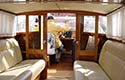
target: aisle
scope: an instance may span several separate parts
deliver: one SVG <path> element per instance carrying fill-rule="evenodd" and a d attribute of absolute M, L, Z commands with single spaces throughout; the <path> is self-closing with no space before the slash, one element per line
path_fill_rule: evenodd
<path fill-rule="evenodd" d="M 60 62 L 61 63 L 56 64 L 58 63 L 53 63 L 52 65 L 48 67 L 48 78 L 45 80 L 73 80 L 73 69 L 71 60 L 71 56 L 69 55 L 62 55 Z"/>

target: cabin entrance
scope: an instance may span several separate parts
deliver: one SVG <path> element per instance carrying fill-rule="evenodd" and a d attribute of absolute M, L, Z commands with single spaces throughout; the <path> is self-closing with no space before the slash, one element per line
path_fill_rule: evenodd
<path fill-rule="evenodd" d="M 76 36 L 76 14 L 72 13 L 48 13 L 47 16 L 47 29 L 48 39 L 47 43 L 48 41 L 47 47 L 48 51 L 47 49 L 48 52 L 47 53 L 50 57 L 50 61 L 53 61 L 50 63 L 58 62 L 56 63 L 60 62 L 61 59 L 64 59 L 60 56 L 65 55 L 71 55 L 69 56 L 73 57 L 72 54 L 73 41 L 75 40 Z"/>

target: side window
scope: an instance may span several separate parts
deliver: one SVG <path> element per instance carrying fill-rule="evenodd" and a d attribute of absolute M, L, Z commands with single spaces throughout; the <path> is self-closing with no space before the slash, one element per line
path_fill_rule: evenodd
<path fill-rule="evenodd" d="M 105 16 L 99 16 L 99 24 L 98 33 L 101 33 L 105 34 L 107 30 L 107 17 Z"/>
<path fill-rule="evenodd" d="M 86 32 L 95 33 L 95 16 L 84 16 L 84 32 Z"/>
<path fill-rule="evenodd" d="M 24 15 L 19 15 L 21 16 L 17 16 L 17 27 L 16 32 L 26 32 L 26 16 Z"/>

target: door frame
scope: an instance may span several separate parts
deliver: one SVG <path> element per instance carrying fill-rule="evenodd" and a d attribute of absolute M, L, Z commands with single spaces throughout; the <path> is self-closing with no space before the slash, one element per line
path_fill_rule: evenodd
<path fill-rule="evenodd" d="M 40 27 L 39 25 L 40 36 L 41 38 L 41 15 L 43 16 L 43 27 L 44 25 L 43 30 L 43 49 L 42 50 L 40 49 L 30 49 L 29 46 L 29 39 L 28 41 L 29 37 L 29 16 L 33 14 L 28 14 L 30 15 L 26 15 L 26 57 L 29 58 L 31 57 L 28 55 L 33 54 L 38 54 L 42 55 L 45 61 L 47 62 L 47 17 L 46 19 L 47 15 L 45 14 L 34 14 L 34 15 L 38 15 L 40 20 L 39 21 Z"/>
<path fill-rule="evenodd" d="M 76 53 L 75 58 L 75 60 L 79 60 L 79 57 L 82 56 L 94 56 L 94 59 L 92 60 L 97 61 L 98 53 L 98 27 L 99 15 L 97 14 L 75 14 L 77 15 L 76 18 L 76 36 L 77 34 L 76 39 L 76 50 L 75 55 Z M 80 38 L 81 40 L 80 31 L 81 31 L 80 24 L 80 17 L 82 16 L 95 16 L 95 50 L 80 50 Z"/>

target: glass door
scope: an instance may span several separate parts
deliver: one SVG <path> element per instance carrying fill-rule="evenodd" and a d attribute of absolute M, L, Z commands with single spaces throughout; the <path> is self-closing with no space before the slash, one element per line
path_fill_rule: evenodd
<path fill-rule="evenodd" d="M 27 51 L 26 49 L 27 53 L 27 57 L 30 58 L 43 58 L 43 56 L 46 60 L 46 30 L 47 32 L 46 28 L 47 30 L 46 25 L 45 19 L 46 21 L 46 15 L 45 17 L 42 15 L 27 15 L 26 18 L 26 24 L 27 22 L 26 27 L 26 31 L 27 35 L 26 33 L 27 41 L 26 47 Z M 44 57 L 43 55 L 44 53 Z"/>
<path fill-rule="evenodd" d="M 76 50 L 79 52 L 79 56 L 82 56 L 83 59 L 91 60 L 89 59 L 94 60 L 92 59 L 96 60 L 97 58 L 97 54 L 98 46 L 97 48 L 98 42 L 97 44 L 98 40 L 98 16 L 84 15 L 79 15 L 78 18 L 79 16 L 78 22 L 78 26 L 76 26 L 80 28 L 76 30 L 78 31 L 77 32 L 79 33 L 79 40 L 77 40 L 77 42 L 79 45 L 78 44 L 79 48 Z"/>

